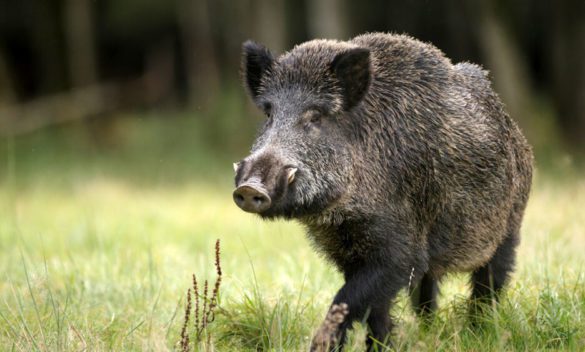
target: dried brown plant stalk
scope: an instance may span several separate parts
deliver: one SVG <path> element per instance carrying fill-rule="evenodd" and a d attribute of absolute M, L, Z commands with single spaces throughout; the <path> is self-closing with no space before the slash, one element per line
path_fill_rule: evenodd
<path fill-rule="evenodd" d="M 208 301 L 208 282 L 209 281 L 205 280 L 204 284 L 203 297 L 202 295 L 203 303 L 203 307 L 202 312 L 201 323 L 199 327 L 196 327 L 196 336 L 198 341 L 199 341 L 202 333 L 205 328 L 207 327 L 208 323 L 206 319 L 208 307 L 207 303 Z"/>
<path fill-rule="evenodd" d="M 194 298 L 194 330 L 195 344 L 198 345 L 203 341 L 205 335 L 205 350 L 209 350 L 211 345 L 211 336 L 208 330 L 209 324 L 215 320 L 215 309 L 219 306 L 217 305 L 222 277 L 222 273 L 220 257 L 221 253 L 220 248 L 220 241 L 217 239 L 215 247 L 215 264 L 217 276 L 211 294 L 209 298 L 209 283 L 207 279 L 204 282 L 202 295 L 199 294 L 199 288 L 197 278 L 195 274 L 192 275 L 192 287 L 187 290 L 187 303 L 185 309 L 185 313 L 184 320 L 181 332 L 181 339 L 180 344 L 182 352 L 186 352 L 190 351 L 190 342 L 188 328 L 191 312 L 193 304 L 192 299 L 192 295 Z"/>
<path fill-rule="evenodd" d="M 191 293 L 191 289 L 189 288 L 187 292 L 187 301 L 185 310 L 184 321 L 181 332 L 181 342 L 180 340 L 181 350 L 184 352 L 188 352 L 189 350 L 189 334 L 187 330 L 188 323 L 189 321 L 192 302 Z"/>
<path fill-rule="evenodd" d="M 193 291 L 196 298 L 195 302 L 194 323 L 195 328 L 196 330 L 199 325 L 199 299 L 197 299 L 199 296 L 197 279 L 195 274 L 192 275 L 193 287 Z"/>

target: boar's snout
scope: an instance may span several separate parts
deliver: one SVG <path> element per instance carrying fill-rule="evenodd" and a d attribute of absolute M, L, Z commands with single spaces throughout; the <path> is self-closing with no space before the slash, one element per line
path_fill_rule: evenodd
<path fill-rule="evenodd" d="M 248 183 L 237 187 L 233 194 L 233 198 L 238 207 L 247 212 L 254 213 L 260 213 L 268 209 L 271 204 L 271 198 L 260 184 L 252 184 Z"/>
<path fill-rule="evenodd" d="M 234 201 L 243 211 L 265 215 L 271 212 L 274 208 L 283 209 L 287 207 L 286 202 L 282 201 L 291 190 L 293 182 L 296 182 L 298 167 L 274 155 L 276 153 L 264 153 L 251 156 L 234 165 L 234 169 L 236 174 L 235 182 L 236 188 L 233 194 Z"/>

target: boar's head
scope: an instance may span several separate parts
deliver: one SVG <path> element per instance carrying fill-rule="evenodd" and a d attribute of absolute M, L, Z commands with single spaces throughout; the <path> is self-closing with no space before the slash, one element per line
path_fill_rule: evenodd
<path fill-rule="evenodd" d="M 244 211 L 256 213 L 265 218 L 283 217 L 288 218 L 298 218 L 306 215 L 317 214 L 333 204 L 345 194 L 351 181 L 354 161 L 354 153 L 360 122 L 351 112 L 365 98 L 371 79 L 370 50 L 343 43 L 323 40 L 305 43 L 276 58 L 262 45 L 249 41 L 243 44 L 242 71 L 244 84 L 253 101 L 266 116 L 249 156 L 234 165 L 236 189 L 233 194 L 234 201 Z"/>

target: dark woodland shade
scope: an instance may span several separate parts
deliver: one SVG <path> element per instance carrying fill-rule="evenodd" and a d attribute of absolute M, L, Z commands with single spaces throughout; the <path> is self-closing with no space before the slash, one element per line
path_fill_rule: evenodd
<path fill-rule="evenodd" d="M 272 55 L 268 49 L 262 45 L 251 41 L 246 41 L 243 45 L 243 59 L 242 66 L 244 81 L 251 95 L 254 99 L 259 95 L 261 79 L 265 72 L 272 66 L 274 59 Z"/>
<path fill-rule="evenodd" d="M 346 110 L 350 109 L 358 103 L 364 96 L 367 91 L 370 81 L 371 74 L 370 71 L 370 53 L 368 49 L 362 48 L 356 48 L 337 55 L 334 59 L 331 65 L 331 69 L 338 79 L 343 90 L 344 100 L 344 107 Z"/>

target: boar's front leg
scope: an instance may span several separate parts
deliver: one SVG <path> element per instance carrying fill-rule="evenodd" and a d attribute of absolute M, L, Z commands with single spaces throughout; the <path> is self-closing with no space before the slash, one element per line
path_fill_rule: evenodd
<path fill-rule="evenodd" d="M 326 318 L 313 339 L 311 351 L 331 351 L 342 347 L 345 341 L 347 329 L 351 328 L 352 322 L 367 320 L 369 331 L 367 339 L 368 349 L 373 351 L 376 341 L 388 346 L 388 339 L 392 324 L 389 314 L 389 309 L 392 301 L 401 288 L 407 286 L 411 271 L 405 263 L 396 263 L 388 253 L 382 253 L 386 255 L 373 255 L 367 258 L 367 262 L 358 267 L 353 266 L 344 272 L 346 282 L 337 294 Z"/>
<path fill-rule="evenodd" d="M 332 304 L 323 322 L 313 338 L 310 350 L 312 352 L 326 352 L 332 350 L 337 346 L 341 344 L 339 332 L 341 326 L 344 322 L 349 312 L 347 304 L 343 303 L 341 304 Z"/>

